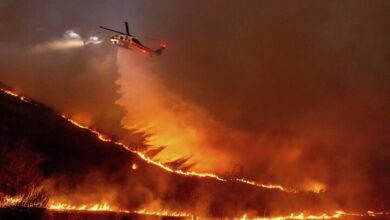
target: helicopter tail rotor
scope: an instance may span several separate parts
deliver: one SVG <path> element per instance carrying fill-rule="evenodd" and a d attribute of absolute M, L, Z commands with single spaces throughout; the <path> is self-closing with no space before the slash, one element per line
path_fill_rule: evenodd
<path fill-rule="evenodd" d="M 160 46 L 160 48 L 155 51 L 156 53 L 156 54 L 160 56 L 165 48 L 167 47 L 165 43 L 161 43 Z"/>

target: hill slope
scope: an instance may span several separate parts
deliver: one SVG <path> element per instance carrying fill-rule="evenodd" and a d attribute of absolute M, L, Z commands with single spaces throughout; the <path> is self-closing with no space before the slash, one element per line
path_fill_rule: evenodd
<path fill-rule="evenodd" d="M 75 205 L 90 204 L 107 202 L 118 209 L 137 210 L 145 208 L 153 210 L 175 210 L 189 212 L 196 215 L 219 216 L 237 216 L 249 212 L 259 215 L 306 210 L 310 207 L 315 210 L 321 208 L 321 197 L 308 193 L 286 193 L 279 190 L 255 187 L 250 185 L 232 181 L 220 181 L 213 178 L 204 178 L 193 176 L 186 176 L 166 171 L 144 160 L 137 155 L 110 141 L 103 141 L 97 138 L 95 133 L 72 124 L 68 120 L 46 106 L 33 101 L 27 101 L 2 91 L 0 95 L 0 161 L 0 169 L 4 175 L 0 179 L 0 192 L 12 196 L 40 188 L 47 196 L 50 203 L 60 202 Z"/>

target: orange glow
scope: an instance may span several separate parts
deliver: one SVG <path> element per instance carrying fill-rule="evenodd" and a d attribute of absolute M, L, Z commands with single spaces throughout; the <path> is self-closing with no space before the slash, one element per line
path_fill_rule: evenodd
<path fill-rule="evenodd" d="M 244 215 L 240 218 L 237 219 L 242 220 L 247 220 L 251 219 L 256 220 L 277 220 L 296 219 L 312 219 L 310 220 L 317 219 L 329 219 L 340 218 L 343 214 L 343 212 L 339 211 L 335 213 L 337 214 L 332 215 L 324 214 L 316 216 L 314 215 L 309 215 L 307 216 L 302 213 L 298 214 L 292 214 L 285 216 L 264 217 L 259 217 L 249 218 L 246 214 Z"/>
<path fill-rule="evenodd" d="M 367 215 L 373 217 L 381 216 L 385 216 L 390 217 L 390 212 L 388 211 L 384 212 L 380 212 L 370 211 L 371 210 L 367 211 Z"/>
<path fill-rule="evenodd" d="M 327 219 L 333 219 L 342 218 L 346 213 L 342 211 L 337 211 L 333 214 L 326 214 L 326 213 L 319 215 L 305 215 L 304 213 L 294 214 L 293 213 L 289 215 L 285 216 L 281 216 L 263 217 L 259 217 L 249 218 L 246 214 L 240 218 L 237 219 L 242 220 L 247 220 L 251 219 L 256 220 L 280 220 L 295 219 L 302 220 L 306 219 L 308 220 Z"/>
<path fill-rule="evenodd" d="M 255 186 L 263 188 L 273 189 L 277 189 L 286 192 L 293 193 L 297 193 L 298 191 L 290 189 L 288 189 L 280 185 L 274 184 L 263 184 L 257 183 L 253 181 L 241 178 L 242 179 L 238 178 L 233 180 L 244 183 Z"/>
<path fill-rule="evenodd" d="M 129 151 L 138 155 L 142 159 L 147 162 L 157 166 L 169 172 L 176 173 L 182 175 L 190 176 L 205 177 L 212 178 L 221 181 L 234 181 L 239 182 L 257 187 L 263 188 L 276 189 L 287 192 L 292 193 L 298 192 L 295 190 L 291 190 L 284 187 L 280 185 L 274 184 L 260 184 L 253 181 L 248 180 L 239 178 L 233 179 L 226 179 L 218 176 L 218 175 L 211 173 L 200 173 L 192 171 L 175 170 L 171 168 L 166 166 L 160 162 L 155 161 L 150 158 L 146 156 L 141 152 L 133 150 L 133 149 L 121 142 L 114 142 L 108 137 L 93 129 L 86 126 L 80 124 L 64 115 L 61 116 L 71 123 L 80 128 L 89 130 L 96 135 L 99 140 L 106 142 L 110 142 L 124 148 Z"/>
<path fill-rule="evenodd" d="M 4 197 L 0 197 L 0 207 L 4 207 L 15 206 L 21 203 L 23 199 L 23 197 L 19 196 L 13 196 L 15 197 L 7 196 L 2 196 Z"/>
<path fill-rule="evenodd" d="M 32 191 L 31 190 L 30 194 L 18 195 L 13 196 L 5 195 L 0 192 L 0 208 L 3 207 L 42 207 L 44 204 L 38 201 L 31 199 L 35 196 L 32 193 L 34 192 Z"/>
<path fill-rule="evenodd" d="M 92 116 L 85 113 L 79 113 L 75 112 L 77 113 L 71 113 L 71 118 L 78 122 L 82 124 L 87 125 L 89 126 L 93 124 L 93 120 Z"/>
<path fill-rule="evenodd" d="M 368 211 L 364 213 L 353 213 L 341 211 L 335 211 L 335 213 L 333 214 L 329 214 L 325 213 L 318 215 L 309 214 L 301 213 L 297 214 L 291 213 L 290 215 L 282 216 L 259 217 L 250 217 L 246 214 L 239 218 L 235 218 L 233 219 L 240 220 L 250 220 L 248 219 L 255 220 L 290 220 L 288 219 L 297 220 L 311 220 L 332 219 L 337 219 L 344 218 L 349 216 L 366 217 L 380 217 L 378 216 L 386 217 L 390 217 L 390 212 L 380 212 Z"/>
<path fill-rule="evenodd" d="M 216 180 L 225 182 L 228 181 L 234 181 L 262 188 L 275 189 L 286 192 L 291 193 L 296 193 L 298 190 L 289 189 L 280 185 L 276 184 L 265 184 L 257 183 L 253 181 L 241 178 L 234 178 L 230 179 L 224 178 L 212 173 L 203 173 L 192 171 L 188 171 L 176 170 L 164 165 L 162 162 L 155 161 L 151 158 L 147 157 L 146 155 L 141 152 L 137 151 L 121 142 L 115 142 L 110 138 L 106 135 L 94 129 L 87 126 L 81 124 L 75 121 L 64 115 L 62 115 L 63 118 L 74 125 L 82 129 L 86 129 L 95 134 L 97 138 L 104 142 L 110 142 L 119 146 L 129 151 L 138 155 L 142 159 L 148 163 L 152 164 L 161 168 L 169 172 L 187 176 L 194 176 L 204 178 L 212 178 Z M 3 89 L 1 91 L 12 96 L 16 97 L 24 102 L 28 102 L 26 98 L 11 91 Z M 164 140 L 163 136 L 157 140 L 160 140 L 156 142 L 159 143 L 162 139 L 164 143 L 171 140 L 168 136 Z M 148 142 L 152 142 L 156 137 L 151 137 Z M 187 134 L 191 135 L 191 132 Z M 171 141 L 176 141 L 175 139 Z M 156 146 L 159 146 L 157 143 Z"/>
<path fill-rule="evenodd" d="M 53 203 L 48 205 L 48 209 L 53 210 L 62 211 L 71 210 L 75 210 L 98 211 L 114 211 L 112 207 L 106 202 L 105 202 L 101 204 L 97 203 L 98 204 L 87 205 L 75 206 L 64 203 Z"/>
<path fill-rule="evenodd" d="M 134 211 L 118 209 L 107 202 L 76 205 L 54 201 L 49 201 L 49 204 L 47 205 L 47 209 L 54 211 L 62 212 L 67 211 L 79 211 L 102 212 L 131 213 L 143 215 L 161 216 L 168 217 L 184 217 L 194 219 L 206 219 L 209 217 L 199 217 L 187 212 L 172 211 L 166 210 L 150 210 L 146 209 L 134 210 Z M 340 210 L 333 213 L 334 214 L 324 213 L 320 214 L 300 213 L 292 213 L 288 215 L 279 215 L 281 216 L 274 215 L 263 217 L 251 217 L 245 213 L 242 217 L 231 218 L 237 220 L 308 220 L 315 220 L 334 219 L 338 219 L 350 216 L 365 217 L 390 217 L 390 212 L 386 211 L 379 212 L 373 211 L 369 211 L 361 213 L 346 212 Z M 9 197 L 11 196 L 4 196 L 0 198 L 0 207 L 4 207 L 17 206 L 23 201 L 23 197 L 19 196 Z"/>
<path fill-rule="evenodd" d="M 167 47 L 166 43 L 161 43 L 160 46 L 162 48 L 167 48 Z"/>
<path fill-rule="evenodd" d="M 128 213 L 134 213 L 142 215 L 162 216 L 167 217 L 188 217 L 194 219 L 194 216 L 191 214 L 183 212 L 173 211 L 164 210 L 160 211 L 156 211 L 144 209 L 132 211 L 126 210 L 121 210 L 113 207 L 106 202 L 102 203 L 98 203 L 89 205 L 81 205 L 77 206 L 64 203 L 53 202 L 46 207 L 50 210 L 62 212 L 63 211 L 82 211 L 105 212 Z"/>
<path fill-rule="evenodd" d="M 12 91 L 1 88 L 0 87 L 0 91 L 6 94 L 10 95 L 14 97 L 16 97 L 20 100 L 24 102 L 30 102 L 27 98 L 23 96 L 13 92 Z"/>
<path fill-rule="evenodd" d="M 163 216 L 170 217 L 188 217 L 192 219 L 195 219 L 195 217 L 191 214 L 183 212 L 179 212 L 161 211 L 152 211 L 144 209 L 140 210 L 134 211 L 134 213 L 145 215 Z"/>
<path fill-rule="evenodd" d="M 123 107 L 128 113 L 122 120 L 122 126 L 126 129 L 148 134 L 145 140 L 146 145 L 155 147 L 162 146 L 166 148 L 158 154 L 157 158 L 147 158 L 143 153 L 137 152 L 141 158 L 166 170 L 184 175 L 189 175 L 203 177 L 210 177 L 222 181 L 234 181 L 258 187 L 280 190 L 293 193 L 298 191 L 281 185 L 273 183 L 257 183 L 252 180 L 248 180 L 238 176 L 221 178 L 223 177 L 219 177 L 231 171 L 232 167 L 239 162 L 222 149 L 221 141 L 225 140 L 227 147 L 239 146 L 241 139 L 247 140 L 247 137 L 241 132 L 228 127 L 216 120 L 202 107 L 194 103 L 187 101 L 162 83 L 156 75 L 150 73 L 143 68 L 138 68 L 138 64 L 131 61 L 124 53 L 124 51 L 118 50 L 118 57 L 119 73 L 122 75 L 118 83 L 121 87 L 119 92 L 122 96 L 116 103 Z M 166 166 L 163 164 L 179 158 L 189 158 L 183 166 L 194 164 L 189 171 L 182 171 L 180 166 L 174 168 Z M 215 175 L 216 171 L 221 175 Z"/>
<path fill-rule="evenodd" d="M 266 184 L 258 183 L 254 181 L 241 178 L 224 178 L 212 173 L 203 173 L 192 171 L 185 171 L 178 169 L 173 169 L 160 162 L 148 157 L 142 152 L 137 151 L 121 142 L 112 140 L 110 137 L 94 129 L 79 123 L 65 115 L 62 115 L 62 118 L 77 127 L 81 129 L 87 130 L 95 135 L 100 141 L 111 143 L 117 146 L 125 149 L 139 156 L 139 158 L 148 163 L 159 167 L 165 171 L 182 175 L 203 178 L 211 178 L 222 182 L 233 181 L 261 188 L 265 188 L 278 190 L 289 193 L 297 193 L 299 190 L 290 189 L 277 184 Z M 148 210 L 144 209 L 132 211 L 119 209 L 108 202 L 86 204 L 80 205 L 75 205 L 53 201 L 49 201 L 47 208 L 54 211 L 68 211 L 70 210 L 85 211 L 118 212 L 129 213 L 135 213 L 145 215 L 167 216 L 197 218 L 193 214 L 182 212 L 163 210 Z M 287 219 L 306 220 L 339 219 L 350 216 L 367 217 L 381 217 L 383 216 L 390 217 L 390 212 L 386 211 L 373 211 L 371 210 L 363 213 L 357 213 L 340 211 L 336 211 L 332 214 L 325 213 L 317 215 L 305 212 L 299 213 L 292 213 L 288 215 L 260 217 L 251 217 L 247 214 L 233 219 L 281 220 L 289 220 Z M 0 207 L 22 206 L 24 198 L 21 196 L 5 196 L 0 193 Z M 326 185 L 320 181 L 314 180 L 306 183 L 304 186 L 305 191 L 309 191 L 315 193 L 321 193 L 326 191 Z M 0 88 L 0 91 L 6 94 L 16 98 L 24 102 L 32 102 L 23 96 L 8 90 Z M 167 135 L 165 140 L 162 135 L 160 140 L 155 140 L 156 135 L 147 140 L 151 143 L 157 143 L 162 140 L 164 142 L 174 141 Z M 131 169 L 135 170 L 139 168 L 138 164 L 132 162 Z M 196 132 L 193 133 L 189 132 L 189 136 L 196 134 Z"/>
<path fill-rule="evenodd" d="M 48 209 L 56 211 L 90 211 L 105 212 L 128 213 L 134 213 L 142 215 L 162 216 L 167 217 L 185 217 L 193 219 L 206 219 L 209 217 L 199 217 L 192 214 L 191 213 L 174 211 L 164 210 L 152 210 L 142 209 L 133 211 L 125 210 L 121 210 L 113 207 L 106 202 L 102 203 L 98 203 L 89 205 L 84 205 L 76 206 L 64 203 L 55 202 L 48 205 Z M 338 210 L 332 214 L 324 213 L 320 214 L 298 213 L 292 213 L 288 215 L 284 215 L 276 216 L 278 215 L 263 217 L 250 217 L 246 214 L 240 217 L 231 219 L 238 220 L 314 220 L 335 219 L 339 219 L 350 216 L 367 217 L 374 217 L 383 216 L 388 217 L 390 214 L 390 212 L 380 212 L 368 211 L 365 213 L 350 213 Z"/>
<path fill-rule="evenodd" d="M 118 50 L 119 74 L 123 76 L 117 81 L 120 86 L 119 92 L 122 96 L 117 102 L 118 105 L 123 107 L 128 113 L 121 121 L 122 126 L 126 129 L 149 134 L 145 141 L 147 145 L 154 146 L 164 146 L 166 148 L 158 154 L 159 161 L 168 162 L 180 158 L 189 158 L 188 164 L 195 163 L 191 170 L 206 173 L 215 171 L 214 167 L 218 167 L 220 172 L 229 171 L 232 163 L 223 152 L 217 150 L 213 147 L 214 143 L 209 142 L 206 137 L 213 134 L 209 128 L 216 128 L 217 124 L 203 109 L 196 105 L 187 102 L 172 92 L 161 83 L 156 75 L 148 73 L 137 62 L 138 56 L 131 60 L 124 51 Z"/>
<path fill-rule="evenodd" d="M 187 217 L 193 219 L 199 219 L 201 218 L 194 215 L 186 212 L 171 211 L 167 210 L 151 210 L 143 209 L 132 211 L 127 210 L 123 210 L 115 208 L 106 202 L 86 205 L 82 205 L 76 206 L 65 203 L 54 202 L 50 202 L 47 208 L 51 210 L 58 211 L 91 211 L 106 212 L 129 213 L 134 213 L 142 215 L 164 216 L 167 217 Z M 365 217 L 369 216 L 373 217 L 382 216 L 389 216 L 390 212 L 380 212 L 368 211 L 365 213 L 350 213 L 338 210 L 340 211 L 336 211 L 332 214 L 325 213 L 316 215 L 312 214 L 303 213 L 297 213 L 299 214 L 292 213 L 288 215 L 275 216 L 261 217 L 250 217 L 246 214 L 240 217 L 232 219 L 239 220 L 290 220 L 288 219 L 297 220 L 315 220 L 332 219 L 336 219 L 343 218 L 349 216 L 354 216 Z"/>
<path fill-rule="evenodd" d="M 326 191 L 326 185 L 324 183 L 317 181 L 310 181 L 304 184 L 304 190 L 307 191 L 313 192 L 316 193 L 321 193 Z"/>

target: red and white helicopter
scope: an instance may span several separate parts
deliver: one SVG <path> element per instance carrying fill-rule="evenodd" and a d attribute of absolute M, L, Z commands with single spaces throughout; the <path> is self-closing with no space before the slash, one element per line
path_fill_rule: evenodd
<path fill-rule="evenodd" d="M 101 26 L 100 27 L 100 28 L 117 33 L 121 34 L 119 35 L 115 35 L 110 38 L 110 41 L 115 45 L 128 49 L 136 49 L 145 54 L 152 55 L 161 55 L 163 51 L 166 47 L 166 43 L 161 43 L 159 48 L 155 50 L 145 46 L 137 39 L 132 35 L 129 32 L 128 22 L 125 22 L 126 32 L 126 33 L 118 31 L 108 28 Z"/>

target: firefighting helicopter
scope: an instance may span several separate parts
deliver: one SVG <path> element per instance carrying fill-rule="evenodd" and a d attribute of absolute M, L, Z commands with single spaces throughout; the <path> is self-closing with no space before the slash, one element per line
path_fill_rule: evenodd
<path fill-rule="evenodd" d="M 100 28 L 113 32 L 121 34 L 119 35 L 115 35 L 111 37 L 110 36 L 110 41 L 115 45 L 128 49 L 132 50 L 133 49 L 139 50 L 141 52 L 145 54 L 152 55 L 156 55 L 160 56 L 165 48 L 166 48 L 166 44 L 165 43 L 161 43 L 159 48 L 155 50 L 152 49 L 144 45 L 137 39 L 132 35 L 129 33 L 129 29 L 128 22 L 125 22 L 126 33 L 101 26 L 100 27 Z"/>

